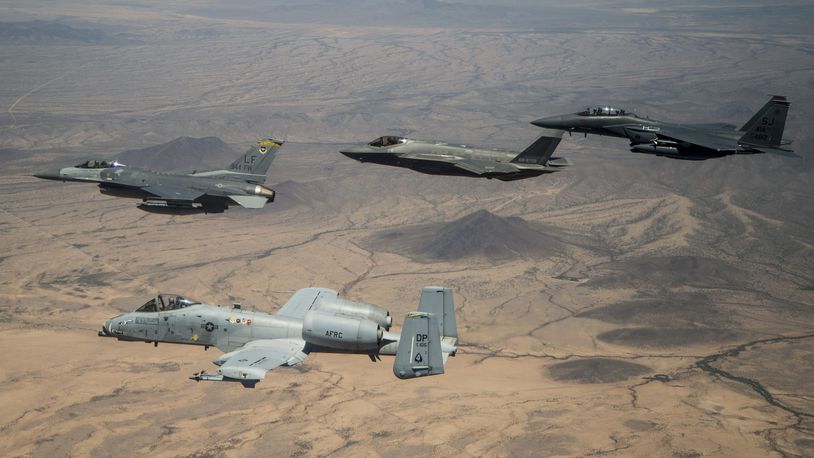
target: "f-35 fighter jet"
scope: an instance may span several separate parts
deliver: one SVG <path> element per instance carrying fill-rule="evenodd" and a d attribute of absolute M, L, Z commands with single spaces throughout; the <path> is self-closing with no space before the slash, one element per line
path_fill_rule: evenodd
<path fill-rule="evenodd" d="M 418 312 L 407 313 L 400 335 L 389 332 L 392 322 L 391 314 L 381 307 L 338 297 L 337 291 L 321 288 L 306 288 L 298 291 L 274 314 L 243 310 L 237 303 L 231 308 L 208 305 L 177 295 L 161 294 L 146 303 L 134 312 L 116 316 L 105 323 L 98 335 L 128 341 L 142 341 L 157 344 L 163 342 L 216 347 L 225 353 L 212 360 L 220 368 L 214 373 L 198 372 L 189 378 L 198 381 L 234 381 L 251 388 L 275 367 L 298 365 L 312 352 L 367 354 L 374 362 L 382 355 L 395 355 L 393 371 L 398 378 L 405 379 L 429 375 L 443 374 L 448 356 L 456 354 L 458 342 L 452 290 L 446 287 L 423 287 Z"/>
<path fill-rule="evenodd" d="M 383 136 L 367 144 L 341 151 L 345 156 L 364 162 L 403 167 L 427 174 L 475 177 L 508 181 L 523 179 L 559 171 L 569 164 L 563 158 L 553 158 L 552 154 L 561 140 L 562 130 L 546 132 L 522 152 L 477 148 L 465 145 L 453 145 L 438 141 L 424 141 L 395 136 Z"/>
<path fill-rule="evenodd" d="M 269 201 L 274 201 L 275 192 L 262 184 L 266 181 L 266 173 L 283 141 L 268 139 L 259 142 L 236 160 L 225 170 L 202 171 L 189 174 L 175 174 L 158 172 L 129 167 L 114 161 L 90 160 L 76 166 L 40 172 L 33 176 L 40 178 L 54 180 L 97 183 L 101 193 L 113 196 L 143 199 L 138 208 L 147 212 L 177 214 L 200 213 L 221 213 L 231 205 L 236 204 L 246 208 L 262 208 Z"/>
<path fill-rule="evenodd" d="M 745 124 L 738 130 L 735 125 L 721 123 L 709 124 L 674 124 L 643 118 L 625 110 L 608 107 L 590 108 L 575 114 L 549 117 L 536 120 L 531 124 L 550 129 L 560 129 L 571 132 L 603 135 L 630 139 L 631 152 L 650 154 L 676 159 L 701 160 L 735 154 L 770 153 L 796 157 L 790 149 L 783 148 L 791 143 L 782 140 L 785 122 L 790 103 L 782 96 L 774 96 Z"/>

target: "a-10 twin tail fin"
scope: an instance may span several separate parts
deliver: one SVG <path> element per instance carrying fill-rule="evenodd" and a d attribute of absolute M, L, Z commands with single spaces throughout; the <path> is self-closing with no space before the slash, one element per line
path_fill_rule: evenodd
<path fill-rule="evenodd" d="M 449 355 L 454 356 L 457 350 L 457 332 L 452 294 L 452 290 L 448 288 L 436 287 L 425 287 L 422 291 L 421 301 L 418 312 L 410 312 L 406 316 L 399 340 L 394 366 L 394 373 L 398 378 L 406 379 L 429 375 L 438 375 L 444 373 L 444 366 Z"/>

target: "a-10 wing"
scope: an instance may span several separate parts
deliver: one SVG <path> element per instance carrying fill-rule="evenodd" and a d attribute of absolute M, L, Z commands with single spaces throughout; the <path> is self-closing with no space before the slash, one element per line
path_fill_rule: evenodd
<path fill-rule="evenodd" d="M 234 381 L 239 382 L 245 386 L 253 388 L 256 383 L 264 379 L 266 372 L 282 365 L 294 365 L 303 361 L 307 356 L 304 350 L 306 343 L 303 339 L 289 338 L 284 339 L 256 340 L 248 343 L 239 349 L 225 354 L 220 357 L 214 362 L 220 366 L 216 374 L 208 374 L 203 372 L 196 374 L 191 378 L 198 381 Z"/>

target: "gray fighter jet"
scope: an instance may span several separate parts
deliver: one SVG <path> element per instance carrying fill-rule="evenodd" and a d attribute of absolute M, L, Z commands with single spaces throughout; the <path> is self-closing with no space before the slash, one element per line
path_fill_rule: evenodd
<path fill-rule="evenodd" d="M 791 150 L 783 147 L 791 143 L 782 140 L 785 122 L 790 103 L 782 96 L 773 96 L 750 120 L 739 129 L 734 125 L 721 123 L 709 124 L 674 124 L 643 118 L 625 110 L 608 107 L 590 108 L 575 114 L 549 117 L 536 120 L 531 124 L 550 129 L 561 129 L 566 131 L 626 138 L 630 140 L 630 151 L 677 159 L 701 160 L 735 154 L 770 153 L 796 157 Z"/>
<path fill-rule="evenodd" d="M 138 208 L 148 212 L 176 214 L 201 213 L 219 213 L 236 204 L 246 208 L 261 208 L 275 197 L 275 192 L 262 184 L 266 181 L 266 173 L 283 141 L 267 139 L 259 142 L 236 160 L 225 170 L 200 171 L 189 174 L 173 174 L 144 170 L 107 160 L 89 160 L 76 166 L 40 172 L 33 176 L 40 178 L 54 180 L 98 183 L 101 193 L 112 196 L 143 199 Z"/>
<path fill-rule="evenodd" d="M 477 148 L 465 145 L 453 145 L 437 141 L 424 141 L 395 136 L 383 136 L 367 144 L 357 146 L 340 152 L 346 156 L 364 162 L 403 167 L 427 174 L 478 177 L 508 181 L 523 179 L 559 171 L 569 164 L 565 159 L 551 157 L 561 139 L 562 131 L 557 130 L 545 133 L 522 152 Z"/>
<path fill-rule="evenodd" d="M 224 352 L 212 361 L 220 368 L 214 373 L 198 372 L 189 378 L 198 381 L 234 381 L 251 388 L 275 367 L 298 365 L 312 352 L 367 354 L 374 362 L 382 355 L 395 355 L 394 374 L 402 379 L 443 373 L 448 356 L 456 354 L 458 342 L 452 289 L 440 287 L 424 287 L 421 293 L 418 312 L 407 313 L 400 335 L 389 332 L 392 322 L 391 314 L 381 307 L 338 297 L 337 291 L 321 288 L 307 288 L 299 290 L 274 314 L 243 310 L 238 303 L 231 308 L 208 305 L 177 295 L 161 294 L 150 300 L 134 312 L 116 316 L 105 323 L 98 335 L 128 341 L 140 341 L 157 344 L 161 342 L 198 345 L 206 349 L 213 346 Z"/>

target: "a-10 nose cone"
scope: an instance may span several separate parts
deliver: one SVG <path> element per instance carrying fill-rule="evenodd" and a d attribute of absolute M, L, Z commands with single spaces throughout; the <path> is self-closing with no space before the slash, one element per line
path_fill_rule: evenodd
<path fill-rule="evenodd" d="M 566 130 L 572 127 L 569 117 L 565 116 L 552 116 L 539 119 L 531 122 L 533 125 L 544 128 Z"/>
<path fill-rule="evenodd" d="M 98 336 L 103 337 L 113 337 L 113 334 L 110 327 L 111 323 L 111 320 L 107 320 L 102 326 L 102 330 L 98 332 Z"/>
<path fill-rule="evenodd" d="M 61 173 L 61 169 L 56 169 L 51 169 L 35 173 L 33 176 L 37 178 L 43 179 L 56 180 L 62 180 Z"/>

